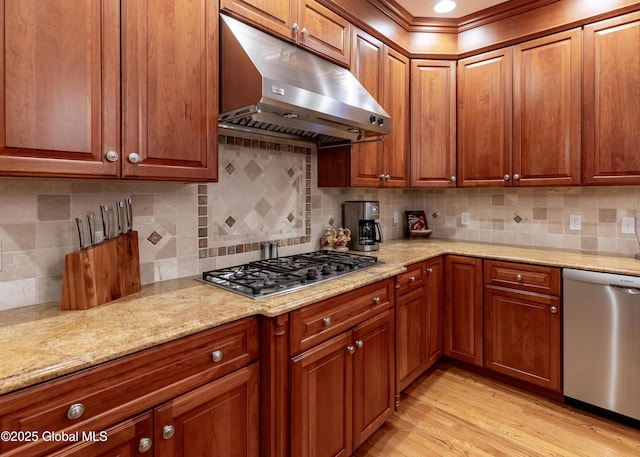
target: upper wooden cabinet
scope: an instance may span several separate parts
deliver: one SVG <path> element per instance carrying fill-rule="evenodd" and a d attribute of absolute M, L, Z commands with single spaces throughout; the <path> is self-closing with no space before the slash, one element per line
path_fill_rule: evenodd
<path fill-rule="evenodd" d="M 3 21 L 5 39 L 2 46 L 1 72 L 4 77 L 1 95 L 0 174 L 13 176 L 100 177 L 200 181 L 217 180 L 217 62 L 218 8 L 214 0 L 151 0 L 121 3 L 115 0 L 92 1 L 91 0 L 5 1 Z"/>
<path fill-rule="evenodd" d="M 410 183 L 412 187 L 455 187 L 456 183 L 456 61 L 411 60 L 411 179 Z"/>
<path fill-rule="evenodd" d="M 589 25 L 584 27 L 584 124 L 583 129 L 584 151 L 584 167 L 583 176 L 584 184 L 608 184 L 615 185 L 640 183 L 640 133 L 637 122 L 640 117 L 640 49 L 640 13 L 637 12 Z"/>
<path fill-rule="evenodd" d="M 220 0 L 221 10 L 226 11 L 243 18 L 286 39 L 291 40 L 345 66 L 349 66 L 351 55 L 351 24 L 345 19 L 314 0 Z"/>
<path fill-rule="evenodd" d="M 559 186 L 580 184 L 581 81 L 582 77 L 581 52 L 581 30 L 574 29 L 527 42 L 511 47 L 460 60 L 458 64 L 458 109 L 459 113 L 458 138 L 459 149 L 458 164 L 458 177 L 460 186 Z"/>

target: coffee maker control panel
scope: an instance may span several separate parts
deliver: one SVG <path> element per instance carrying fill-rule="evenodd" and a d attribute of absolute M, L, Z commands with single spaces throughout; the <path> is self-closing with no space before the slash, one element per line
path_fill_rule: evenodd
<path fill-rule="evenodd" d="M 378 202 L 374 202 L 370 201 L 372 202 L 364 202 L 364 215 L 363 219 L 371 220 L 380 218 L 379 217 L 379 206 Z"/>

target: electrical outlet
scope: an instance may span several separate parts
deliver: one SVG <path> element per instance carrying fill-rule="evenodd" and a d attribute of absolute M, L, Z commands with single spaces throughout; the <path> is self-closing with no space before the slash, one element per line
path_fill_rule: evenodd
<path fill-rule="evenodd" d="M 393 222 L 394 224 L 398 224 L 399 222 L 399 215 L 398 211 L 394 211 L 393 214 Z"/>
<path fill-rule="evenodd" d="M 469 213 L 467 212 L 462 212 L 460 221 L 461 225 L 469 225 L 470 221 Z"/>
<path fill-rule="evenodd" d="M 573 231 L 580 231 L 581 229 L 581 216 L 579 215 L 570 215 L 569 224 L 569 229 Z"/>
<path fill-rule="evenodd" d="M 621 233 L 626 234 L 634 234 L 635 232 L 636 218 L 634 217 L 622 217 L 621 222 Z"/>

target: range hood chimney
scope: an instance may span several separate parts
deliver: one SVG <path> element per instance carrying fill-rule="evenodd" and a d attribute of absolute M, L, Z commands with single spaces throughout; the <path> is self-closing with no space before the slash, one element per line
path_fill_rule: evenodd
<path fill-rule="evenodd" d="M 278 39 L 227 16 L 220 15 L 220 127 L 269 135 L 301 139 L 323 145 L 344 144 L 354 141 L 361 141 L 391 133 L 391 118 L 349 71 L 296 46 Z"/>

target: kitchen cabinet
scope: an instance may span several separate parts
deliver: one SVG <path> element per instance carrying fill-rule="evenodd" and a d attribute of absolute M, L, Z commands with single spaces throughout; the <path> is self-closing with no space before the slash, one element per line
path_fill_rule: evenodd
<path fill-rule="evenodd" d="M 440 257 L 431 260 L 408 266 L 406 272 L 396 276 L 396 404 L 398 404 L 399 393 L 443 356 L 443 261 Z"/>
<path fill-rule="evenodd" d="M 259 331 L 257 318 L 247 318 L 130 355 L 75 373 L 0 397 L 0 429 L 27 432 L 68 434 L 107 430 L 117 434 L 103 442 L 99 433 L 94 443 L 70 443 L 64 440 L 40 440 L 28 442 L 0 442 L 0 454 L 9 457 L 17 456 L 24 457 L 47 455 L 55 451 L 63 455 L 89 455 L 90 450 L 98 455 L 112 445 L 127 455 L 133 449 L 153 447 L 156 455 L 188 455 L 180 452 L 181 446 L 207 445 L 206 454 L 198 451 L 198 455 L 229 455 L 228 450 L 214 447 L 215 443 L 230 443 L 217 435 L 237 437 L 232 444 L 233 455 L 256 456 L 259 442 L 258 410 L 259 406 L 258 383 Z M 148 426 L 151 419 L 154 427 L 151 431 Z"/>
<path fill-rule="evenodd" d="M 344 66 L 349 66 L 351 51 L 351 23 L 315 0 L 277 0 L 273 1 L 257 0 L 220 0 L 221 10 L 248 21 L 254 25 L 271 32 L 285 39 L 292 41 Z"/>
<path fill-rule="evenodd" d="M 484 266 L 485 278 L 484 301 L 484 366 L 489 369 L 557 392 L 561 392 L 561 300 L 560 296 L 561 278 L 560 269 L 556 268 L 497 261 L 485 260 Z"/>
<path fill-rule="evenodd" d="M 291 313 L 291 335 L 290 436 L 292 457 L 349 455 L 373 433 L 392 414 L 394 397 L 393 308 L 393 280 L 385 280 Z"/>
<path fill-rule="evenodd" d="M 458 182 L 460 186 L 560 186 L 580 184 L 581 84 L 582 76 L 581 53 L 581 30 L 574 29 L 533 40 L 514 46 L 463 59 L 458 62 Z"/>
<path fill-rule="evenodd" d="M 637 78 L 640 73 L 640 49 L 637 44 L 640 39 L 640 13 L 636 12 L 593 24 L 584 27 L 584 123 L 583 133 L 584 149 L 584 166 L 583 175 L 584 185 L 615 185 L 632 184 L 636 185 L 640 183 L 640 136 L 636 121 L 640 116 L 640 85 Z"/>
<path fill-rule="evenodd" d="M 151 0 L 136 2 L 73 0 L 7 1 L 2 21 L 4 41 L 1 48 L 2 84 L 0 109 L 5 122 L 0 123 L 0 174 L 8 176 L 97 177 L 200 181 L 217 180 L 217 2 L 210 0 Z"/>
<path fill-rule="evenodd" d="M 453 255 L 447 255 L 444 260 L 445 276 L 444 329 L 444 354 L 449 357 L 482 367 L 483 362 L 483 259 Z"/>
<path fill-rule="evenodd" d="M 410 99 L 411 115 L 411 187 L 456 187 L 456 61 L 423 60 L 415 59 L 411 61 L 411 95 Z"/>

